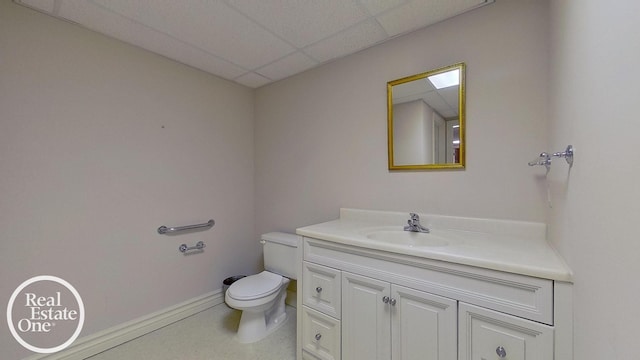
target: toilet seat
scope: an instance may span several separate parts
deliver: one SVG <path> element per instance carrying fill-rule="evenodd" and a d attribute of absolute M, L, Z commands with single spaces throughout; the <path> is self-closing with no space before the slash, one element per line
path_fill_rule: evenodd
<path fill-rule="evenodd" d="M 266 271 L 261 272 L 261 273 L 245 277 L 233 283 L 227 290 L 227 295 L 232 298 L 238 300 L 252 300 L 264 297 L 266 297 L 279 291 L 282 281 L 282 276 Z"/>

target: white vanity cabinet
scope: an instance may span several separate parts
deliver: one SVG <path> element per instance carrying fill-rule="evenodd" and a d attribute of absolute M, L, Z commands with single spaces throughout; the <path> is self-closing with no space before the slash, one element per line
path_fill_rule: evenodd
<path fill-rule="evenodd" d="M 398 360 L 415 359 L 438 360 L 558 360 L 571 359 L 570 346 L 556 344 L 559 338 L 571 342 L 570 318 L 565 318 L 567 323 L 558 324 L 554 316 L 554 305 L 558 314 L 567 314 L 570 301 L 561 298 L 555 305 L 554 292 L 557 283 L 552 280 L 427 259 L 341 244 L 329 241 L 303 237 L 302 289 L 300 310 L 301 324 L 299 357 L 306 359 L 339 360 Z M 565 282 L 555 296 L 570 296 Z M 561 356 L 564 346 L 567 357 Z"/>
<path fill-rule="evenodd" d="M 456 326 L 457 312 L 456 301 L 391 283 L 343 271 L 342 278 L 342 353 L 344 359 L 366 359 L 387 360 L 412 359 L 455 360 L 457 356 Z"/>
<path fill-rule="evenodd" d="M 297 233 L 303 237 L 301 272 L 298 296 L 298 354 L 298 359 L 345 360 L 573 360 L 572 274 L 569 268 L 545 239 L 545 224 L 483 219 L 460 218 L 419 214 L 431 228 L 430 234 L 405 233 L 401 224 L 406 223 L 406 214 L 349 209 L 341 209 L 341 219 L 297 229 Z"/>

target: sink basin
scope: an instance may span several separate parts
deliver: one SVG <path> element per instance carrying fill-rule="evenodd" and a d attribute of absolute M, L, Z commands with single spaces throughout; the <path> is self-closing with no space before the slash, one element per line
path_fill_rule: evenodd
<path fill-rule="evenodd" d="M 364 235 L 370 240 L 383 242 L 396 245 L 404 245 L 410 247 L 440 247 L 449 245 L 449 241 L 439 236 L 429 233 L 422 233 L 405 231 L 401 229 L 379 229 L 365 232 Z"/>

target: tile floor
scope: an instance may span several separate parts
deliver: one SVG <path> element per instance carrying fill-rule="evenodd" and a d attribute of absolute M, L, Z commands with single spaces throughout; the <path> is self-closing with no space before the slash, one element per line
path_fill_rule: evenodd
<path fill-rule="evenodd" d="M 125 360 L 129 359 L 180 360 L 295 360 L 296 324 L 296 313 L 295 308 L 287 306 L 286 310 L 289 317 L 286 323 L 277 331 L 261 341 L 251 344 L 240 344 L 235 341 L 234 337 L 240 318 L 241 312 L 230 308 L 224 304 L 220 304 L 209 309 L 162 328 L 138 338 L 88 358 L 87 360 Z"/>

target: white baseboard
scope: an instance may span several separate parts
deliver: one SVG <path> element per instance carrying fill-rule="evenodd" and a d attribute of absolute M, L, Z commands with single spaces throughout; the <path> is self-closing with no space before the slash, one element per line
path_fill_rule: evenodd
<path fill-rule="evenodd" d="M 142 317 L 135 319 L 78 339 L 69 347 L 59 352 L 52 354 L 35 354 L 23 360 L 81 360 L 136 338 L 197 313 L 224 302 L 222 290 L 214 291 Z"/>

